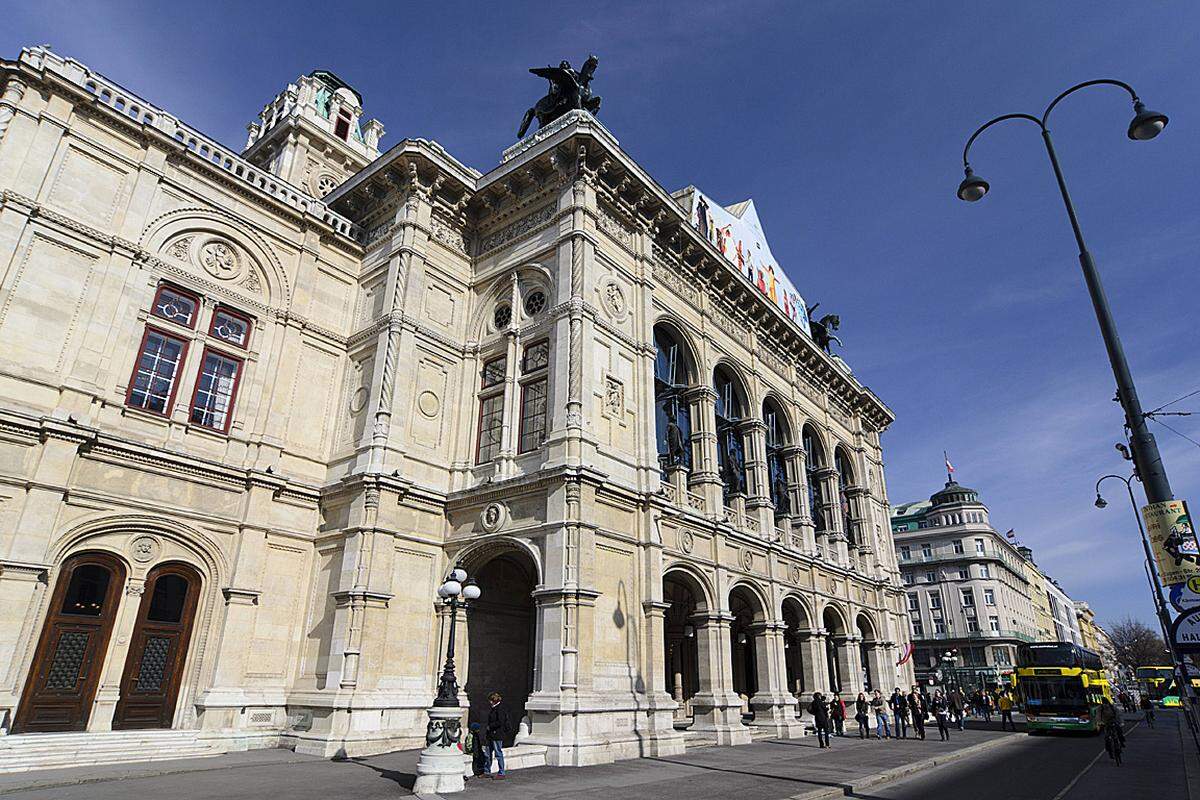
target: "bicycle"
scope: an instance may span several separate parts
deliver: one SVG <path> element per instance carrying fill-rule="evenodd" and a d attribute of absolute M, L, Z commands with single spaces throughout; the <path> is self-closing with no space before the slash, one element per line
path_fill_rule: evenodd
<path fill-rule="evenodd" d="M 1122 762 L 1122 753 L 1124 746 L 1124 739 L 1123 734 L 1118 725 L 1111 723 L 1105 726 L 1105 750 L 1110 758 L 1115 762 L 1117 766 L 1121 766 Z"/>

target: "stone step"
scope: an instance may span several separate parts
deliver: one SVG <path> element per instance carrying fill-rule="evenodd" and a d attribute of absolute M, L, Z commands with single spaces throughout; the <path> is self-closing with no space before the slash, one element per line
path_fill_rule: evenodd
<path fill-rule="evenodd" d="M 109 732 L 49 734 L 29 734 L 0 737 L 0 773 L 19 772 L 56 767 L 66 767 L 212 756 L 223 753 L 227 749 L 212 739 L 200 738 L 197 731 L 115 731 Z"/>

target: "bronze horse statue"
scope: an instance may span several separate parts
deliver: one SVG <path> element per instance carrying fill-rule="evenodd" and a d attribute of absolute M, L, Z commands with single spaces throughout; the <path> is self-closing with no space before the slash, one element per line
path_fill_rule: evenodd
<path fill-rule="evenodd" d="M 526 112 L 518 133 L 518 139 L 524 137 L 532 121 L 536 117 L 540 129 L 573 110 L 585 110 L 594 115 L 598 113 L 602 98 L 591 94 L 590 84 L 599 60 L 592 54 L 578 72 L 572 69 L 569 61 L 563 60 L 558 67 L 530 68 L 532 74 L 548 79 L 550 85 L 548 93 Z"/>
<path fill-rule="evenodd" d="M 842 342 L 832 331 L 837 331 L 840 327 L 840 317 L 835 314 L 827 314 L 817 319 L 813 313 L 820 304 L 818 303 L 808 309 L 808 314 L 811 333 L 813 339 L 826 353 L 831 354 L 831 343 L 836 342 L 840 347 L 844 346 Z"/>

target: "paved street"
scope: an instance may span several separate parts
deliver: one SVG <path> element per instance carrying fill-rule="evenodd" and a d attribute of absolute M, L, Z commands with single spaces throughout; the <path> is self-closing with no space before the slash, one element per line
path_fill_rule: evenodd
<path fill-rule="evenodd" d="M 819 750 L 813 738 L 796 741 L 771 740 L 735 748 L 700 748 L 678 758 L 632 760 L 582 769 L 538 768 L 513 772 L 505 783 L 484 779 L 471 781 L 462 797 L 550 800 L 568 796 L 580 800 L 695 800 L 712 797 L 733 797 L 739 800 L 815 799 L 848 796 L 868 800 L 916 800 L 934 796 L 990 800 L 1079 800 L 1098 798 L 1189 798 L 1182 763 L 1181 725 L 1177 714 L 1160 711 L 1158 727 L 1151 731 L 1139 720 L 1131 720 L 1125 766 L 1118 768 L 1102 756 L 1102 742 L 1097 737 L 1012 735 L 976 724 L 949 742 L 835 740 L 832 750 Z M 277 796 L 295 800 L 392 798 L 410 794 L 416 753 L 411 751 L 339 763 L 278 750 L 234 754 L 214 758 L 0 776 L 0 795 L 6 800 L 110 800 L 165 795 L 185 800 L 236 800 Z"/>

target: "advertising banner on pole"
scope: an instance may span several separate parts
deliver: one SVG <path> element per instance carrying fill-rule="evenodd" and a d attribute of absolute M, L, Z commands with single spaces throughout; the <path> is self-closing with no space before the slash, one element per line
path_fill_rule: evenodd
<path fill-rule="evenodd" d="M 1181 500 L 1172 500 L 1143 506 L 1142 513 L 1150 543 L 1162 584 L 1167 587 L 1187 582 L 1189 578 L 1200 575 L 1200 544 L 1197 540 L 1186 502 Z"/>

